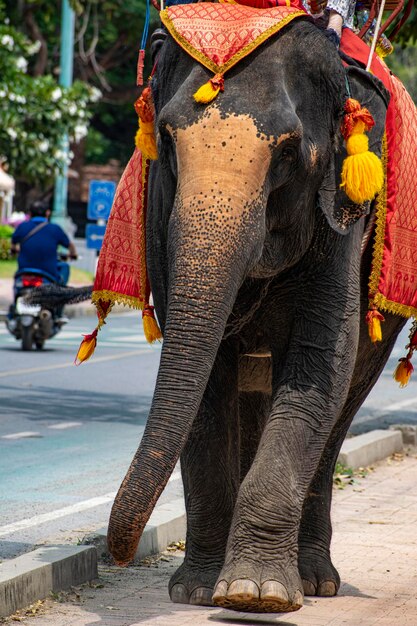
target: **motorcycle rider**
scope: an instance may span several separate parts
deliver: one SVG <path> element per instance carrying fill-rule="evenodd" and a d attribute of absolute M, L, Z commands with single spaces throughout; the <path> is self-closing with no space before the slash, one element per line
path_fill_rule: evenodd
<path fill-rule="evenodd" d="M 77 253 L 74 243 L 70 242 L 69 238 L 60 226 L 49 222 L 51 211 L 47 203 L 42 201 L 36 201 L 30 206 L 29 213 L 30 219 L 20 224 L 15 231 L 12 237 L 11 252 L 18 255 L 18 264 L 19 270 L 26 269 L 39 270 L 46 273 L 61 285 L 66 285 L 69 278 L 69 264 L 58 260 L 57 251 L 59 245 L 67 248 L 71 259 L 77 259 Z"/>
<path fill-rule="evenodd" d="M 49 222 L 51 211 L 47 203 L 42 201 L 36 201 L 29 207 L 29 220 L 20 224 L 12 235 L 11 254 L 18 254 L 18 272 L 22 270 L 45 274 L 50 279 L 61 285 L 66 285 L 69 279 L 70 270 L 69 264 L 58 259 L 58 245 L 68 249 L 69 258 L 77 260 L 77 253 L 74 243 L 70 242 L 69 238 L 60 226 Z M 62 315 L 63 306 L 55 308 L 53 312 L 54 319 L 62 324 L 67 323 L 68 319 Z M 14 305 L 11 305 L 9 315 L 13 315 Z"/>

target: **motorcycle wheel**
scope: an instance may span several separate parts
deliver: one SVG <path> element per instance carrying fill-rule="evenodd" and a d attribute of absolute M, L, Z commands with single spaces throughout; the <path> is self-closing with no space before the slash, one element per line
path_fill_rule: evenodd
<path fill-rule="evenodd" d="M 31 351 L 33 346 L 33 332 L 32 327 L 28 326 L 30 327 L 22 327 L 22 350 L 25 351 Z"/>

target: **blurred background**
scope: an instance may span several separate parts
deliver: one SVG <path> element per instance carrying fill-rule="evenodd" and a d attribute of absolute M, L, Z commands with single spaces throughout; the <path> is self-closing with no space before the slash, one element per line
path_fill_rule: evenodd
<path fill-rule="evenodd" d="M 54 208 L 54 220 L 61 224 L 75 239 L 82 258 L 76 265 L 93 272 L 95 251 L 84 251 L 89 185 L 91 180 L 112 181 L 117 182 L 132 152 L 137 119 L 132 105 L 141 91 L 136 86 L 136 66 L 147 0 L 16 0 L 0 0 L 0 257 L 5 262 L 8 258 L 8 239 L 32 201 L 46 198 Z M 402 79 L 413 98 L 417 102 L 417 12 L 415 6 L 412 15 L 394 42 L 394 52 L 385 59 L 395 73 Z M 150 33 L 159 24 L 158 13 L 151 7 Z M 0 276 L 14 268 L 14 261 L 1 265 Z M 146 55 L 144 77 L 150 73 L 150 54 Z"/>

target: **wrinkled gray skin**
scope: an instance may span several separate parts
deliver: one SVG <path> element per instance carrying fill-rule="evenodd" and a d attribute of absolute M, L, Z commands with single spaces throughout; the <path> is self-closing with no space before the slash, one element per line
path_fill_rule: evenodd
<path fill-rule="evenodd" d="M 238 610 L 265 612 L 298 610 L 304 595 L 336 595 L 341 580 L 330 558 L 332 473 L 337 455 L 352 418 L 380 374 L 403 322 L 387 314 L 382 344 L 371 346 L 364 320 L 367 304 L 367 280 L 370 270 L 370 245 L 361 260 L 360 251 L 367 207 L 354 206 L 338 188 L 344 147 L 339 128 L 346 91 L 345 72 L 335 49 L 310 21 L 297 21 L 226 74 L 225 91 L 209 106 L 195 104 L 192 95 L 211 75 L 169 40 L 163 47 L 153 85 L 159 135 L 159 161 L 152 166 L 147 231 L 148 266 L 157 312 L 164 334 L 161 362 L 153 401 L 145 434 L 115 501 L 110 520 L 109 545 L 118 564 L 131 560 L 143 528 L 180 455 L 187 510 L 187 543 L 184 563 L 169 581 L 172 601 L 195 604 L 216 604 Z M 370 135 L 371 149 L 380 153 L 387 98 L 381 83 L 357 69 L 348 72 L 351 94 L 372 112 L 377 123 Z"/>

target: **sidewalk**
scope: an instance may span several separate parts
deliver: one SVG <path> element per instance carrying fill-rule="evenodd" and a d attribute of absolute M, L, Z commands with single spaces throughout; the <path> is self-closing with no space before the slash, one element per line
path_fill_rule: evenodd
<path fill-rule="evenodd" d="M 296 613 L 259 615 L 238 613 L 217 608 L 194 607 L 170 603 L 167 591 L 168 578 L 182 560 L 181 552 L 168 553 L 160 559 L 141 566 L 124 569 L 108 566 L 100 566 L 100 580 L 94 585 L 76 589 L 54 601 L 50 599 L 33 609 L 37 615 L 24 621 L 33 626 L 198 626 L 206 624 L 308 626 L 417 626 L 417 453 L 414 449 L 409 456 L 397 455 L 392 459 L 382 462 L 365 478 L 356 479 L 355 483 L 334 492 L 333 518 L 334 524 L 333 559 L 341 574 L 342 584 L 338 597 L 332 598 L 306 598 L 304 607 Z"/>

